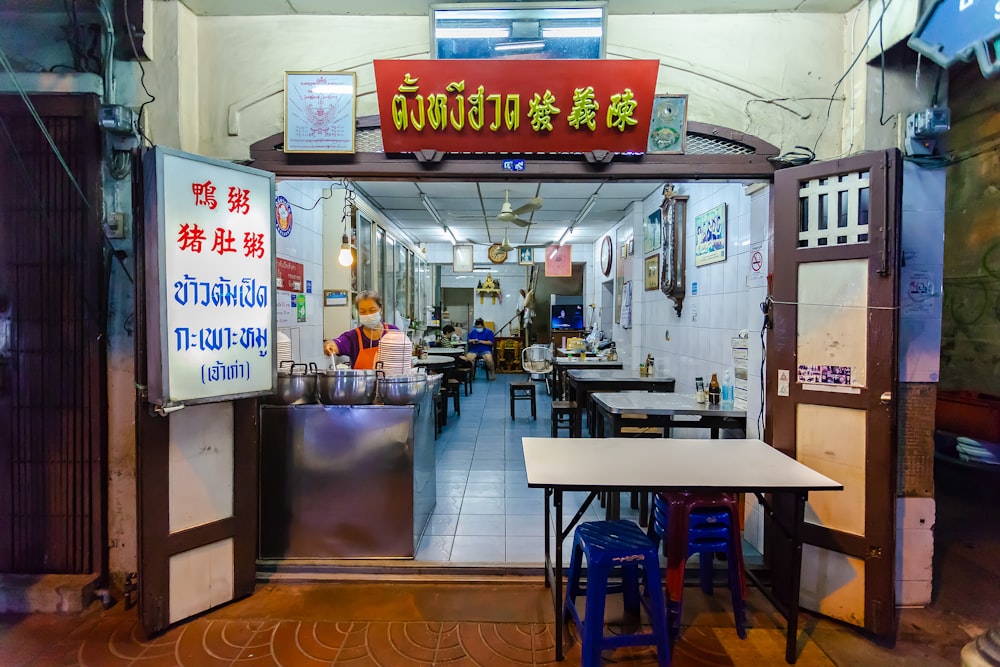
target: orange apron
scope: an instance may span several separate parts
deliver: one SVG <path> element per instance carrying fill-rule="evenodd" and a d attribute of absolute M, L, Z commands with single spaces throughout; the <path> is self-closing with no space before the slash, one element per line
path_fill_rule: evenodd
<path fill-rule="evenodd" d="M 369 370 L 374 370 L 378 352 L 378 347 L 376 341 L 370 341 L 373 345 L 368 348 L 363 347 L 365 338 L 361 334 L 362 327 L 357 327 L 356 332 L 358 337 L 359 351 L 353 367 L 354 369 Z M 383 322 L 383 336 L 387 330 L 387 325 Z"/>

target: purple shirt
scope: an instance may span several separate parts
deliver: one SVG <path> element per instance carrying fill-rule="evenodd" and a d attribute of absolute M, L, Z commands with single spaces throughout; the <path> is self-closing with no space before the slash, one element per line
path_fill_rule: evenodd
<path fill-rule="evenodd" d="M 344 355 L 349 356 L 352 369 L 360 352 L 358 336 L 358 327 L 347 331 L 333 340 L 337 347 L 339 355 Z M 363 338 L 365 348 L 377 348 L 380 340 L 371 340 L 364 331 L 364 327 L 360 327 L 362 331 L 361 337 Z M 389 324 L 387 325 L 388 330 L 399 330 L 395 325 Z"/>

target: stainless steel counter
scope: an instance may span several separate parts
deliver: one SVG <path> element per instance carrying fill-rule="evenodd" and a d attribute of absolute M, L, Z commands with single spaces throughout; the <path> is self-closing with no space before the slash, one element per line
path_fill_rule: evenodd
<path fill-rule="evenodd" d="M 430 393 L 416 406 L 326 406 L 322 405 L 266 406 L 261 407 L 260 517 L 260 559 L 413 558 L 418 540 L 434 507 L 436 496 L 434 422 Z"/>

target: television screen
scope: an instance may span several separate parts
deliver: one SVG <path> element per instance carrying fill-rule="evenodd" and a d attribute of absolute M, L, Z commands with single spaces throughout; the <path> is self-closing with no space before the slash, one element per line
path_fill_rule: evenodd
<path fill-rule="evenodd" d="M 551 330 L 582 330 L 584 327 L 584 314 L 582 305 L 555 305 L 551 307 Z"/>

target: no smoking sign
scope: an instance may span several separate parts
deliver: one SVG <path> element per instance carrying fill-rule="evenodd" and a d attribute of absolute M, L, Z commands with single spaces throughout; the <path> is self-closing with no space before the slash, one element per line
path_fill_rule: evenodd
<path fill-rule="evenodd" d="M 767 267 L 767 262 L 763 242 L 752 246 L 750 252 L 750 271 L 747 277 L 747 282 L 748 286 L 766 285 Z"/>

